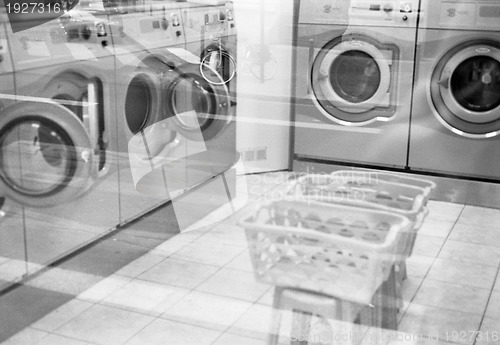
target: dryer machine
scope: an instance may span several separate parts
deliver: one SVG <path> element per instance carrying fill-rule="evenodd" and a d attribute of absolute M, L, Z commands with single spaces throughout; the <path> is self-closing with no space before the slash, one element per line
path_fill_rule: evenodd
<path fill-rule="evenodd" d="M 14 33 L 8 29 L 9 46 L 11 47 L 15 72 L 16 102 L 2 109 L 0 120 L 0 189 L 8 198 L 24 208 L 27 254 L 28 259 L 36 269 L 53 261 L 113 229 L 119 223 L 118 194 L 118 180 L 116 172 L 116 127 L 113 104 L 114 96 L 114 54 L 106 15 L 77 7 L 61 17 L 34 28 Z"/>
<path fill-rule="evenodd" d="M 422 2 L 420 26 L 418 32 L 416 83 L 413 103 L 409 163 L 410 169 L 436 172 L 459 176 L 477 177 L 500 180 L 500 162 L 497 158 L 500 142 L 500 63 L 500 4 L 495 0 L 465 0 L 443 1 L 427 0 Z"/>
<path fill-rule="evenodd" d="M 296 55 L 293 73 L 296 77 L 294 93 L 295 158 L 320 160 L 330 162 L 348 162 L 379 166 L 402 167 L 406 166 L 413 71 L 413 64 L 417 19 L 418 0 L 399 0 L 304 0 L 297 2 L 298 18 L 297 36 L 295 40 Z"/>

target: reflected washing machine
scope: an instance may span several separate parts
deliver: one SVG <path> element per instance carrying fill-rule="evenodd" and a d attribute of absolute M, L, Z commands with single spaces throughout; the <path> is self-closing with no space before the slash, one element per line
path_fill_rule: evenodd
<path fill-rule="evenodd" d="M 302 0 L 297 3 L 298 17 L 294 71 L 296 78 L 294 92 L 295 159 L 334 162 L 345 162 L 377 166 L 402 167 L 406 166 L 412 88 L 417 18 L 418 1 L 396 0 L 385 1 L 373 0 Z"/>
<path fill-rule="evenodd" d="M 0 211 L 3 213 L 0 216 L 0 290 L 14 282 L 20 280 L 22 276 L 26 274 L 25 255 L 25 239 L 23 229 L 22 208 L 16 205 L 10 199 L 4 200 L 4 192 L 0 190 Z M 14 88 L 14 75 L 11 54 L 7 39 L 8 20 L 3 6 L 3 2 L 0 0 L 0 119 L 3 115 L 3 111 L 14 102 L 15 93 Z"/>
<path fill-rule="evenodd" d="M 497 158 L 500 141 L 500 62 L 500 4 L 494 0 L 486 0 L 474 1 L 470 0 L 442 1 L 427 0 L 422 2 L 416 59 L 417 66 L 412 115 L 409 165 L 412 170 L 430 171 L 452 175 L 484 178 L 500 180 L 500 162 Z"/>
<path fill-rule="evenodd" d="M 110 38 L 106 15 L 75 8 L 61 17 L 34 28 L 14 33 L 9 28 L 7 36 L 12 53 L 15 76 L 16 101 L 2 109 L 0 120 L 0 189 L 8 198 L 24 208 L 27 254 L 28 260 L 35 265 L 45 265 L 84 245 L 114 228 L 119 223 L 118 194 L 118 180 L 116 172 L 116 125 L 114 113 L 114 54 Z"/>
<path fill-rule="evenodd" d="M 115 18 L 123 25 L 123 32 L 115 35 L 117 89 L 118 125 L 120 147 L 128 148 L 120 153 L 121 206 L 123 218 L 137 213 L 139 209 L 156 206 L 217 175 L 231 167 L 238 158 L 235 147 L 229 91 L 216 70 L 209 68 L 202 75 L 199 63 L 185 49 L 184 29 L 177 4 L 151 2 L 133 10 L 120 11 Z"/>

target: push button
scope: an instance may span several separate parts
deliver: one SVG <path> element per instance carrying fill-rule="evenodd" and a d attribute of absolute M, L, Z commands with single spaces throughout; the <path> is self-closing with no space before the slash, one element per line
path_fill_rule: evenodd
<path fill-rule="evenodd" d="M 412 3 L 410 2 L 402 2 L 400 5 L 400 12 L 403 13 L 411 13 L 412 11 Z"/>

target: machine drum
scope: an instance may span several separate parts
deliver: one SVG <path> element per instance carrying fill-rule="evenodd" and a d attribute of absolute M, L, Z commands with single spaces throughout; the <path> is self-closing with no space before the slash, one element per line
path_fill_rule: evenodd
<path fill-rule="evenodd" d="M 146 75 L 138 74 L 133 78 L 128 86 L 126 95 L 125 106 L 125 115 L 127 124 L 130 130 L 134 134 L 136 134 L 143 130 L 149 124 L 152 113 L 152 103 L 153 93 L 151 87 L 151 82 Z"/>
<path fill-rule="evenodd" d="M 381 79 L 381 74 L 377 64 L 369 54 L 363 52 L 351 50 L 343 53 L 332 63 L 330 73 L 330 81 L 333 88 L 338 95 L 347 101 L 353 103 L 359 103 L 369 100 L 375 94 L 379 87 Z"/>
<path fill-rule="evenodd" d="M 467 109 L 477 112 L 483 112 L 492 110 L 496 108 L 500 105 L 500 62 L 488 56 L 482 56 L 467 59 L 458 66 L 452 75 L 451 80 L 451 88 L 454 97 L 461 106 Z"/>
<path fill-rule="evenodd" d="M 5 192 L 6 196 L 23 205 L 38 207 L 46 207 L 68 202 L 87 190 L 91 183 L 95 168 L 93 151 L 89 136 L 82 122 L 73 113 L 63 106 L 53 103 L 19 102 L 5 108 L 0 123 L 0 188 Z"/>

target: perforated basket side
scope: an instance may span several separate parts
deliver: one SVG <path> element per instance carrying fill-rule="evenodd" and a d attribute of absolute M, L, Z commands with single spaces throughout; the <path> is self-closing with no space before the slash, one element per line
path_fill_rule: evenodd
<path fill-rule="evenodd" d="M 375 179 L 384 181 L 412 186 L 422 188 L 425 201 L 426 204 L 429 199 L 431 192 L 436 188 L 436 184 L 432 181 L 426 179 L 413 177 L 405 175 L 392 172 L 383 172 L 368 170 L 339 170 L 332 173 L 332 175 L 344 175 L 353 173 L 364 174 L 371 179 Z"/>
<path fill-rule="evenodd" d="M 260 281 L 280 286 L 294 287 L 329 294 L 343 299 L 361 303 L 368 303 L 378 287 L 388 276 L 390 268 L 396 259 L 395 251 L 401 226 L 409 222 L 402 217 L 371 210 L 362 210 L 352 207 L 323 205 L 319 204 L 308 205 L 303 203 L 280 202 L 280 207 L 292 207 L 306 212 L 304 208 L 314 209 L 324 217 L 326 217 L 324 212 L 343 213 L 350 210 L 359 216 L 364 215 L 366 222 L 370 220 L 369 214 L 378 216 L 385 220 L 391 216 L 393 223 L 386 241 L 376 244 L 352 238 L 343 238 L 337 235 L 326 234 L 316 230 L 284 225 L 269 224 L 265 214 L 270 205 L 264 205 L 239 223 L 245 228 L 251 258 L 256 278 Z M 258 215 L 264 209 L 263 215 Z"/>
<path fill-rule="evenodd" d="M 287 194 L 290 198 L 315 200 L 326 203 L 351 205 L 360 207 L 373 208 L 390 212 L 396 212 L 405 216 L 415 221 L 418 215 L 422 210 L 424 206 L 424 195 L 425 191 L 419 187 L 366 178 L 364 175 L 359 176 L 354 173 L 348 176 L 336 175 L 310 174 L 302 176 L 289 185 Z"/>

